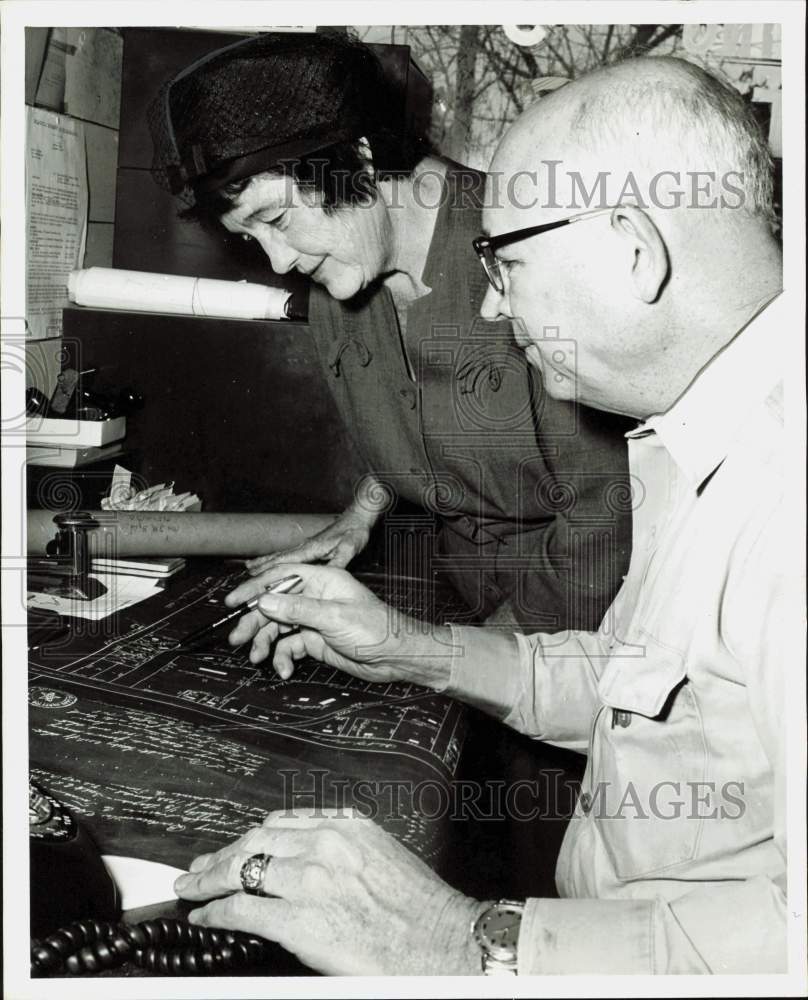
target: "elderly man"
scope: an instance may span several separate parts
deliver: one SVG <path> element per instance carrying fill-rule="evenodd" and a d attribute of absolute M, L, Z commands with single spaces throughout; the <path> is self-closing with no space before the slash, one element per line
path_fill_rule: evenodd
<path fill-rule="evenodd" d="M 368 819 L 274 814 L 227 849 L 196 860 L 176 891 L 192 901 L 224 896 L 191 913 L 193 922 L 247 929 L 279 941 L 316 969 L 333 973 L 730 973 L 785 971 L 784 734 L 782 704 L 788 601 L 783 535 L 782 313 L 780 252 L 770 230 L 771 186 L 767 149 L 743 100 L 698 68 L 673 59 L 640 59 L 601 70 L 556 92 L 521 117 L 502 141 L 491 176 L 514 179 L 505 205 L 491 198 L 483 220 L 489 234 L 475 242 L 491 285 L 482 311 L 517 318 L 518 339 L 554 394 L 639 419 L 629 438 L 630 464 L 639 490 L 630 573 L 598 633 L 511 635 L 457 627 L 417 635 L 342 570 L 296 566 L 306 583 L 303 596 L 264 597 L 230 636 L 235 643 L 253 639 L 253 659 L 265 658 L 281 627 L 300 626 L 277 641 L 272 661 L 282 677 L 307 653 L 363 678 L 412 680 L 467 701 L 531 736 L 588 750 L 587 773 L 556 871 L 560 899 L 481 902 L 456 893 Z M 233 603 L 252 597 L 268 580 L 256 579 L 231 594 Z M 582 208 L 580 197 L 600 186 L 607 197 Z M 244 894 L 256 884 L 270 899 Z"/>

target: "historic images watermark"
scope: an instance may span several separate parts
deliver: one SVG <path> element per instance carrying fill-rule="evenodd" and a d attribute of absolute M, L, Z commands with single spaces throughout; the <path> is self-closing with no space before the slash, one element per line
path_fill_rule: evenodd
<path fill-rule="evenodd" d="M 642 209 L 743 209 L 747 204 L 746 172 L 740 169 L 704 170 L 667 168 L 650 172 L 630 169 L 621 171 L 603 170 L 585 172 L 565 167 L 561 159 L 540 159 L 536 169 L 511 172 L 487 171 L 487 183 L 483 194 L 473 175 L 459 175 L 451 187 L 443 183 L 443 172 L 428 167 L 416 170 L 410 177 L 411 186 L 408 196 L 420 209 L 437 210 L 450 203 L 452 208 L 487 209 L 503 208 L 561 210 L 591 210 L 609 208 L 628 201 Z M 380 179 L 370 172 L 335 168 L 329 161 L 313 158 L 304 164 L 286 163 L 301 191 L 329 191 L 336 206 L 371 207 L 382 197 L 388 210 L 403 210 L 407 207 L 401 187 L 392 184 L 382 192 L 379 187 Z M 288 201 L 279 205 L 278 210 L 293 207 L 292 193 L 287 191 Z"/>
<path fill-rule="evenodd" d="M 380 822 L 401 821 L 415 814 L 428 821 L 501 821 L 568 820 L 576 813 L 604 821 L 739 820 L 746 812 L 744 781 L 687 781 L 664 779 L 641 787 L 632 781 L 619 785 L 606 781 L 596 782 L 579 795 L 577 785 L 566 777 L 566 771 L 545 769 L 535 779 L 443 782 L 429 779 L 417 781 L 406 779 L 364 780 L 333 776 L 326 769 L 281 769 L 285 815 L 291 819 L 298 815 L 329 816 L 344 814 L 346 818 L 357 815 Z"/>
<path fill-rule="evenodd" d="M 606 209 L 628 201 L 640 208 L 676 209 L 682 207 L 743 209 L 746 200 L 744 171 L 728 170 L 720 173 L 713 170 L 660 170 L 647 177 L 632 170 L 621 172 L 602 170 L 592 174 L 563 168 L 563 160 L 539 160 L 540 169 L 511 172 L 491 171 L 487 174 L 488 182 L 482 199 L 470 191 L 461 191 L 459 195 L 477 208 L 496 209 L 508 206 L 520 209 L 575 210 Z M 438 203 L 426 193 L 429 170 L 413 177 L 413 197 L 421 207 L 438 208 L 446 200 L 447 194 L 442 190 Z"/>

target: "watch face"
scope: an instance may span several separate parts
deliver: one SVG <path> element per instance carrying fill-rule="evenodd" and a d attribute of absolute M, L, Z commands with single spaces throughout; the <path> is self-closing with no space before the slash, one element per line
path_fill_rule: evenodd
<path fill-rule="evenodd" d="M 506 959 L 515 956 L 516 952 L 522 915 L 522 910 L 503 905 L 491 907 L 483 916 L 480 922 L 479 929 L 480 938 L 485 946 L 494 957 Z"/>

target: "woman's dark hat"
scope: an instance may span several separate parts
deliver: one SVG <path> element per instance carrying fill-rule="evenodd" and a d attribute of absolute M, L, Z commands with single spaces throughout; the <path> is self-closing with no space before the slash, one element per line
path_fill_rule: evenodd
<path fill-rule="evenodd" d="M 162 86 L 148 113 L 154 148 L 152 172 L 158 184 L 187 201 L 193 201 L 193 190 L 209 191 L 276 166 L 282 161 L 310 154 L 337 142 L 353 140 L 382 128 L 389 113 L 391 96 L 378 60 L 365 45 L 338 33 L 273 33 L 243 39 L 202 57 Z"/>

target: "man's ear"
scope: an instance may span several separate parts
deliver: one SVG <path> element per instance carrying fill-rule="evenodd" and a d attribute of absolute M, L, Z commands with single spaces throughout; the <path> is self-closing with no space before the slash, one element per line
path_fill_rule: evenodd
<path fill-rule="evenodd" d="M 375 178 L 375 168 L 374 168 L 372 152 L 368 139 L 363 136 L 358 138 L 357 143 L 360 154 L 366 162 L 366 168 L 371 178 Z"/>
<path fill-rule="evenodd" d="M 637 298 L 649 304 L 655 302 L 661 293 L 669 274 L 670 264 L 666 245 L 662 236 L 651 218 L 641 209 L 632 205 L 621 205 L 612 212 L 611 225 L 630 245 L 633 255 L 631 278 Z"/>

